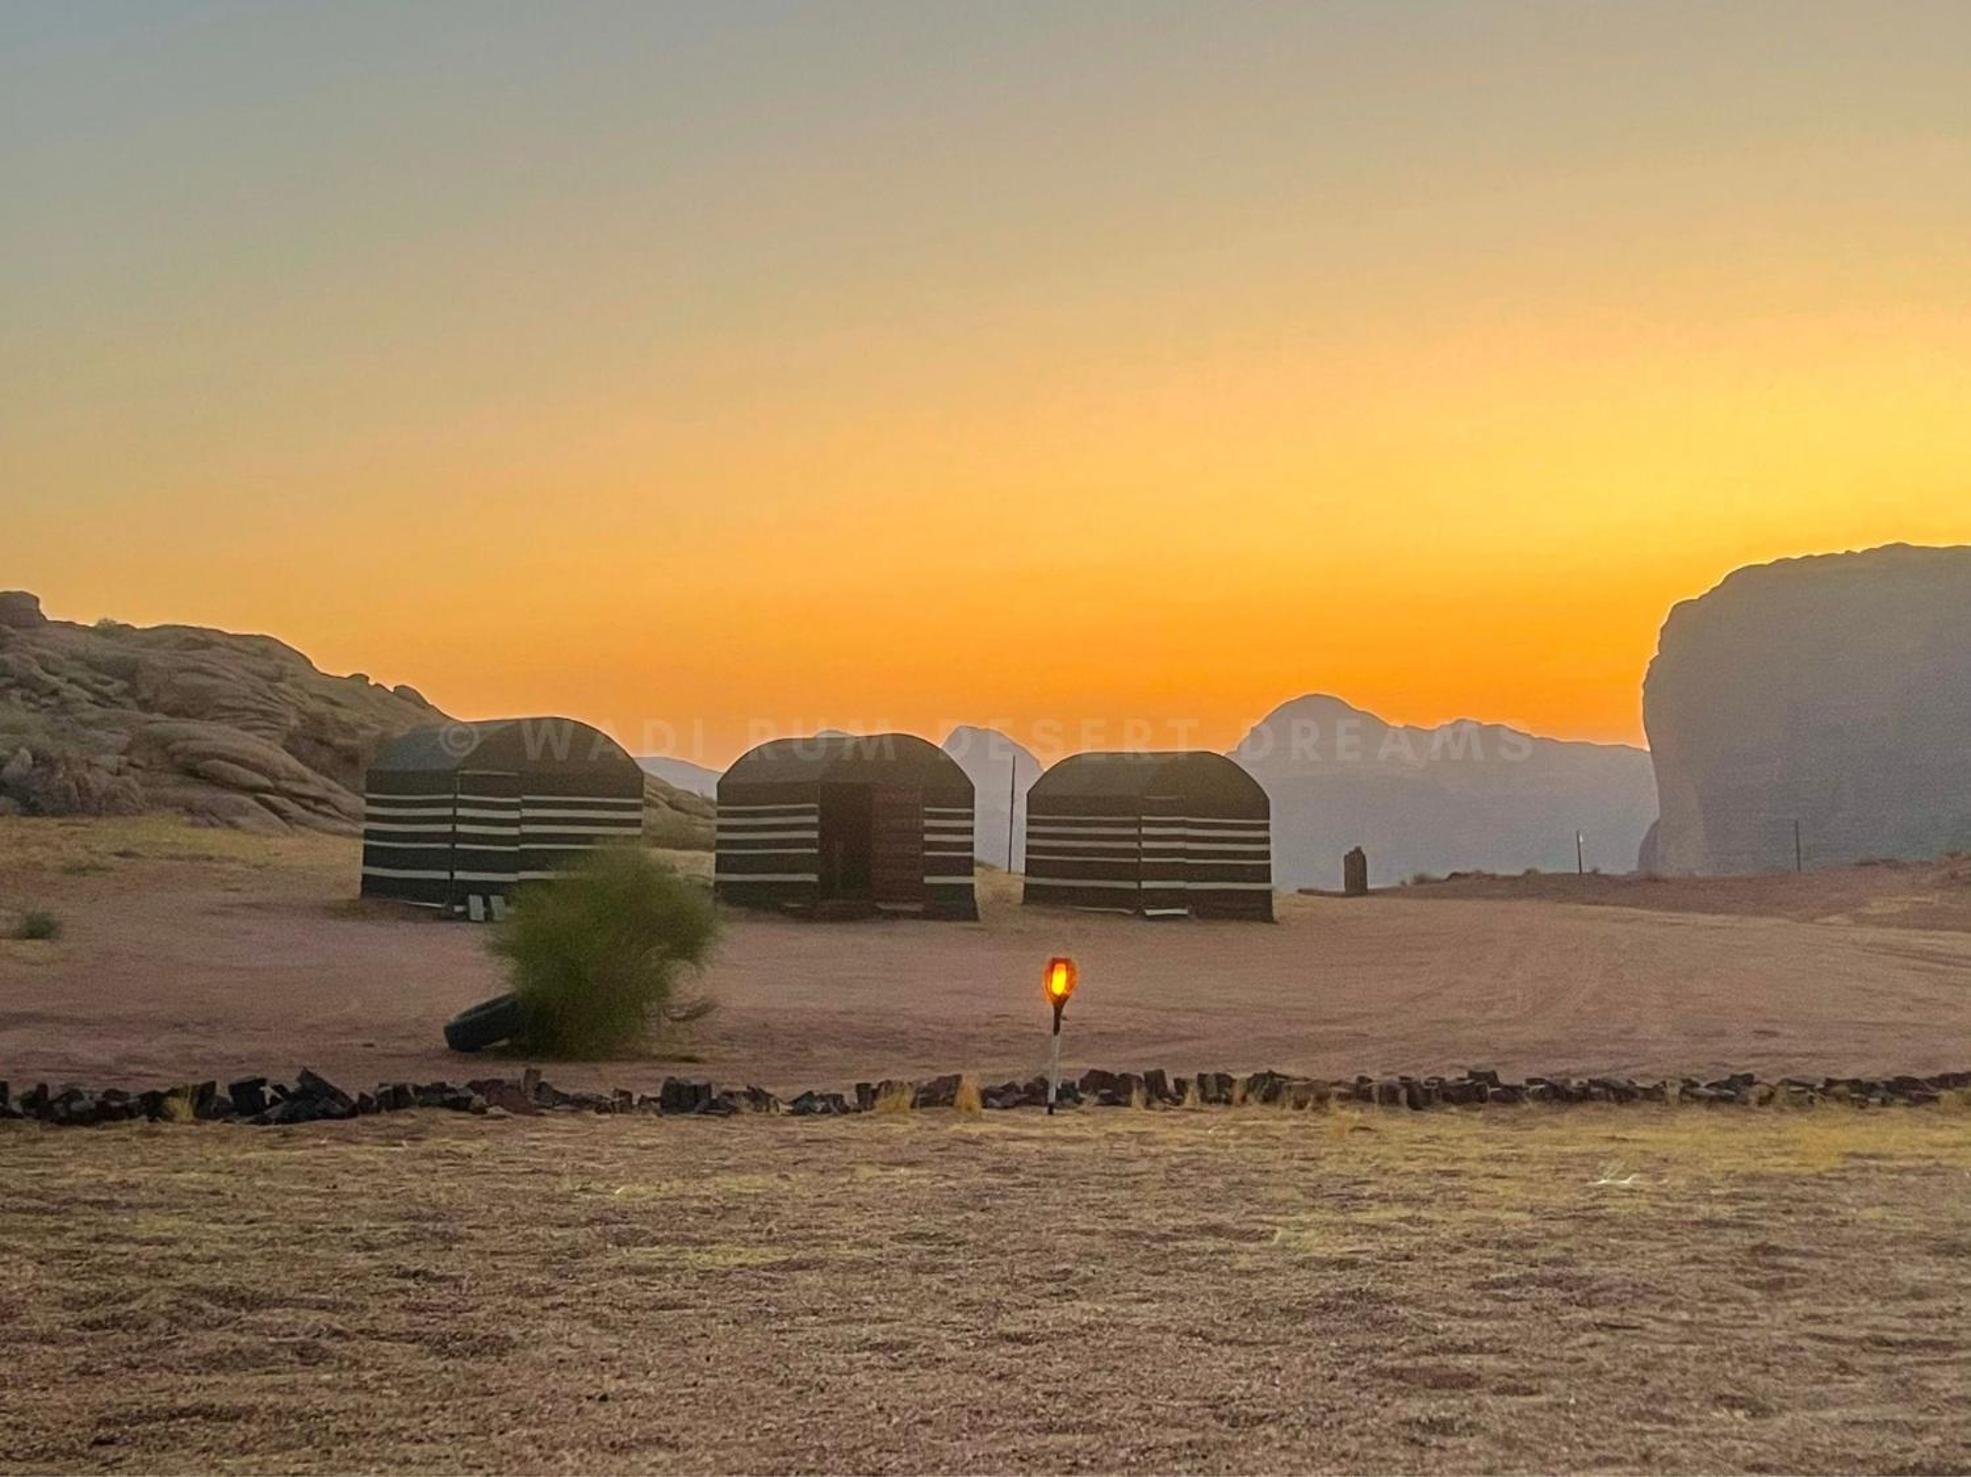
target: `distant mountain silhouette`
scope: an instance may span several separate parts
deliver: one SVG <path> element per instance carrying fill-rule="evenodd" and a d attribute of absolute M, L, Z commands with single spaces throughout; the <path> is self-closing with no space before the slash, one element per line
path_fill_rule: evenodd
<path fill-rule="evenodd" d="M 709 799 L 715 798 L 718 781 L 722 771 L 670 756 L 641 756 L 637 761 L 644 771 L 683 791 Z"/>
<path fill-rule="evenodd" d="M 1257 724 L 1230 753 L 1264 785 L 1272 799 L 1276 885 L 1340 888 L 1342 854 L 1355 845 L 1366 848 L 1375 885 L 1389 885 L 1419 872 L 1574 870 L 1576 830 L 1584 831 L 1589 865 L 1628 871 L 1657 810 L 1650 755 L 1632 746 L 1543 739 L 1506 726 L 1461 720 L 1430 729 L 1393 725 L 1334 696 L 1308 695 L 1282 705 Z"/>
<path fill-rule="evenodd" d="M 965 771 L 975 785 L 975 856 L 981 860 L 1005 868 L 1008 858 L 1009 782 L 1016 780 L 1016 792 L 1023 831 L 1025 795 L 1044 768 L 1031 752 L 998 730 L 961 724 L 948 735 L 942 746 Z M 1015 871 L 1024 866 L 1024 836 L 1016 838 L 1013 861 Z"/>
<path fill-rule="evenodd" d="M 1971 847 L 1971 547 L 1923 548 L 1895 545 L 1862 552 L 1785 560 L 1736 570 L 1705 596 L 1678 605 L 1667 618 L 1645 683 L 1644 710 L 1662 801 L 1662 820 L 1648 861 L 1665 872 L 1722 873 L 1785 870 L 1795 865 L 1795 821 L 1806 865 L 1840 865 L 1875 857 L 1925 858 Z"/>

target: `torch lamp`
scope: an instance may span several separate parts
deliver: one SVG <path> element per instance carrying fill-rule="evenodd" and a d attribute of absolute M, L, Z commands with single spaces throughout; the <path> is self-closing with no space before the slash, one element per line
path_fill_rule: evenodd
<path fill-rule="evenodd" d="M 1044 992 L 1052 1008 L 1052 1028 L 1050 1062 L 1047 1093 L 1047 1113 L 1051 1116 L 1054 1112 L 1058 1093 L 1061 1033 L 1064 1010 L 1077 985 L 1077 968 L 1072 958 L 1058 956 L 1048 960 L 1043 977 Z"/>

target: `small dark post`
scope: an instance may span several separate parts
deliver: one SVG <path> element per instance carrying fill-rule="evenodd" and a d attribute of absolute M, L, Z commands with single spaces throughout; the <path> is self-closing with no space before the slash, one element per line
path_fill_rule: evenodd
<path fill-rule="evenodd" d="M 1343 859 L 1343 891 L 1345 896 L 1363 896 L 1369 892 L 1368 861 L 1365 851 L 1359 845 L 1346 853 Z"/>
<path fill-rule="evenodd" d="M 1014 873 L 1014 855 L 1017 800 L 1017 756 L 1011 756 L 1009 760 L 1009 810 L 1008 823 L 1009 827 L 1006 870 L 1009 876 Z"/>
<path fill-rule="evenodd" d="M 1585 844 L 1584 833 L 1577 829 L 1576 837 L 1577 849 L 1577 875 L 1585 876 L 1586 871 L 1585 864 Z"/>
<path fill-rule="evenodd" d="M 1793 823 L 1793 833 L 1796 869 L 1796 873 L 1802 873 L 1804 869 L 1804 860 L 1801 822 L 1796 818 Z"/>

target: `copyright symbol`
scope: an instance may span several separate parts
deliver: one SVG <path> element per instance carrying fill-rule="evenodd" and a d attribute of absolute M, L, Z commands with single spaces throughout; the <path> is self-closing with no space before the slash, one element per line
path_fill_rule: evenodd
<path fill-rule="evenodd" d="M 459 722 L 447 724 L 441 731 L 439 742 L 445 753 L 454 758 L 463 758 L 470 754 L 476 744 L 476 732 L 471 725 Z"/>

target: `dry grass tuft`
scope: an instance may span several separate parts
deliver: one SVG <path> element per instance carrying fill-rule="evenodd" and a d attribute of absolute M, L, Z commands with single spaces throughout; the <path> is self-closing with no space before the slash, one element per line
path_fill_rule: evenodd
<path fill-rule="evenodd" d="M 968 1116 L 982 1116 L 984 1109 L 979 1085 L 973 1075 L 967 1074 L 961 1077 L 954 1100 L 954 1108 L 958 1113 Z"/>
<path fill-rule="evenodd" d="M 904 1082 L 896 1082 L 888 1085 L 876 1096 L 872 1110 L 880 1114 L 908 1114 L 914 1110 L 915 1084 Z"/>

